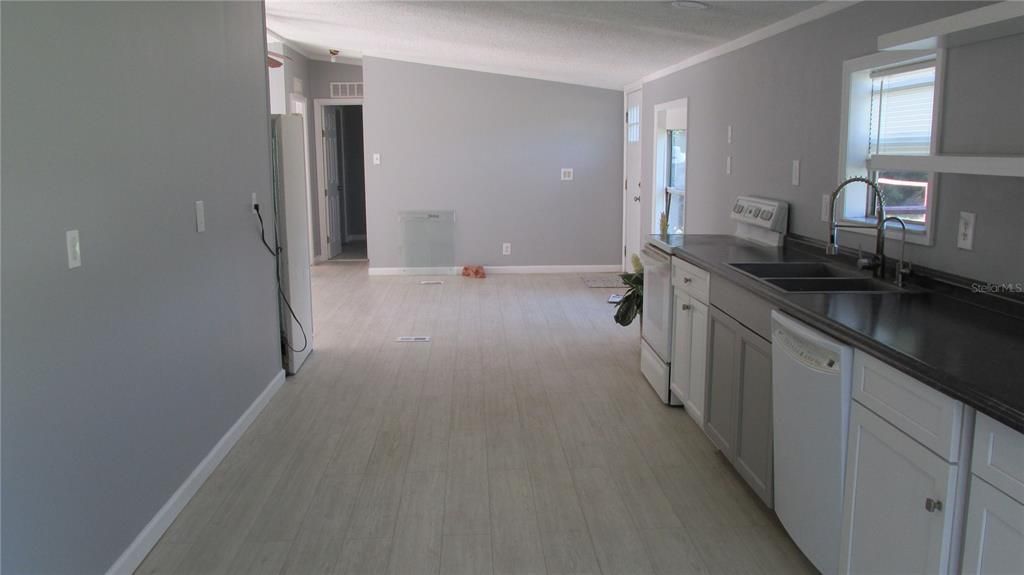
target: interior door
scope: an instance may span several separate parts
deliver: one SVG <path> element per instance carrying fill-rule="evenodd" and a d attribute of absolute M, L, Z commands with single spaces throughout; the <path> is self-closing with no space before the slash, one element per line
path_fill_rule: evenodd
<path fill-rule="evenodd" d="M 638 90 L 626 95 L 626 108 L 625 145 L 626 153 L 624 187 L 624 265 L 628 269 L 631 256 L 639 253 L 643 245 L 641 198 L 641 112 L 642 92 Z"/>
<path fill-rule="evenodd" d="M 342 250 L 342 241 L 340 211 L 341 202 L 340 189 L 340 180 L 338 160 L 338 138 L 335 114 L 336 108 L 324 106 L 323 111 L 322 134 L 323 142 L 325 187 L 324 194 L 326 200 L 328 247 L 328 258 L 338 255 Z"/>

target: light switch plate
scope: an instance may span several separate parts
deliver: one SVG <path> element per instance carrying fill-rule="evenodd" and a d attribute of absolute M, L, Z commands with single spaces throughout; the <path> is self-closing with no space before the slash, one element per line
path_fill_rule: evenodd
<path fill-rule="evenodd" d="M 205 220 L 205 207 L 203 201 L 195 201 L 195 211 L 196 231 L 201 233 L 205 231 L 206 227 Z"/>
<path fill-rule="evenodd" d="M 574 178 L 574 173 L 572 168 L 561 168 L 561 181 L 572 181 Z"/>
<path fill-rule="evenodd" d="M 957 238 L 957 247 L 966 250 L 973 250 L 973 242 L 975 230 L 976 214 L 969 212 L 960 212 L 959 224 Z"/>
<path fill-rule="evenodd" d="M 81 254 L 79 234 L 79 230 L 68 230 L 66 233 L 66 242 L 68 262 L 68 269 L 74 269 L 81 266 Z"/>
<path fill-rule="evenodd" d="M 379 153 L 374 153 L 372 156 L 372 161 L 374 165 L 380 165 L 381 163 L 381 154 Z"/>
<path fill-rule="evenodd" d="M 728 126 L 727 127 L 727 143 L 731 144 L 733 141 L 733 130 L 731 125 L 730 125 Z"/>
<path fill-rule="evenodd" d="M 732 173 L 732 159 L 731 155 L 727 155 L 726 159 L 725 170 L 726 175 L 731 175 Z"/>
<path fill-rule="evenodd" d="M 793 186 L 799 186 L 800 180 L 800 160 L 793 160 L 792 165 L 791 182 Z"/>

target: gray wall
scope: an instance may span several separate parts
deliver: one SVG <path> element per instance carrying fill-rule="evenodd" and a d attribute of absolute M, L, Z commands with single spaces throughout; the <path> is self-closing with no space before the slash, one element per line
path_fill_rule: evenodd
<path fill-rule="evenodd" d="M 554 265 L 617 264 L 621 262 L 622 92 L 373 58 L 364 58 L 365 93 L 364 124 L 368 248 L 371 267 L 401 267 L 398 210 L 454 209 L 456 213 L 455 264 L 518 265 Z M 561 167 L 574 168 L 575 181 L 560 182 Z M 512 242 L 512 256 L 501 256 L 501 242 Z M 382 154 L 382 165 L 371 164 L 374 152 Z"/>
<path fill-rule="evenodd" d="M 272 258 L 263 250 L 249 205 L 252 191 L 268 207 L 271 199 L 263 19 L 261 3 L 3 3 L 2 8 L 2 142 L 3 203 L 2 220 L 2 500 L 3 572 L 8 573 L 100 573 L 107 569 L 280 370 L 277 309 Z M 83 267 L 67 270 L 64 237 L 65 229 L 81 230 Z M 194 232 L 193 201 L 206 201 L 207 232 Z"/>
<path fill-rule="evenodd" d="M 654 105 L 682 97 L 689 97 L 687 233 L 733 233 L 727 209 L 738 194 L 773 196 L 791 201 L 790 232 L 826 240 L 828 226 L 821 221 L 821 196 L 835 188 L 838 176 L 839 131 L 843 61 L 875 52 L 880 34 L 980 6 L 976 3 L 918 2 L 897 3 L 865 2 L 745 48 L 643 85 L 643 176 L 652 174 L 651 134 Z M 943 175 L 939 180 L 937 224 L 934 247 L 908 244 L 907 257 L 915 263 L 989 281 L 1021 281 L 1024 277 L 1024 258 L 1005 256 L 1024 249 L 1024 228 L 1015 219 L 1024 212 L 1024 183 L 1021 179 Z M 1020 36 L 950 50 L 948 56 L 946 98 L 941 146 L 945 153 L 1024 154 L 1024 70 L 1019 59 L 1024 50 L 1024 37 Z M 957 250 L 955 234 L 960 210 L 978 213 L 974 251 Z M 871 238 L 850 233 L 842 234 L 842 244 L 873 249 Z M 801 184 L 794 188 L 790 181 L 791 161 L 801 159 Z M 725 175 L 725 155 L 733 155 L 733 174 Z M 733 145 L 726 144 L 726 126 L 733 125 Z M 643 213 L 650 213 L 650 197 L 645 197 Z"/>

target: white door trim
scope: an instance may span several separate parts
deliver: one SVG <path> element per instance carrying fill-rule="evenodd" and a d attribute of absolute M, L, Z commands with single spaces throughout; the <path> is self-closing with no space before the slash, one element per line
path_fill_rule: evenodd
<path fill-rule="evenodd" d="M 627 261 L 628 257 L 626 253 L 628 242 L 628 211 L 629 207 L 627 199 L 628 197 L 628 183 L 626 179 L 628 172 L 628 101 L 630 93 L 636 90 L 623 90 L 623 170 L 622 174 L 624 183 L 622 197 L 622 242 L 623 247 L 622 260 L 622 271 L 627 273 Z"/>
<path fill-rule="evenodd" d="M 319 263 L 327 260 L 328 249 L 327 240 L 327 211 L 323 193 L 325 185 L 323 146 L 323 110 L 325 106 L 364 105 L 364 98 L 314 98 L 314 138 L 316 153 L 316 193 L 320 236 L 319 240 L 320 250 L 320 255 L 316 257 L 316 262 Z"/>

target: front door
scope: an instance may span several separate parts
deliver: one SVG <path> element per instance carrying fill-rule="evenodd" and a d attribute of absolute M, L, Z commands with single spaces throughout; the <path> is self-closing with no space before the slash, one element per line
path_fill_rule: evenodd
<path fill-rule="evenodd" d="M 326 202 L 328 249 L 328 259 L 337 255 L 342 252 L 342 240 L 340 212 L 340 180 L 338 160 L 338 139 L 336 119 L 336 108 L 324 106 L 322 128 L 325 186 L 324 195 Z"/>
<path fill-rule="evenodd" d="M 640 136 L 641 128 L 640 119 L 642 92 L 638 90 L 629 93 L 626 97 L 626 111 L 625 142 L 626 156 L 624 186 L 624 267 L 630 269 L 630 260 L 633 254 L 638 254 L 643 246 L 641 198 L 641 141 Z"/>

